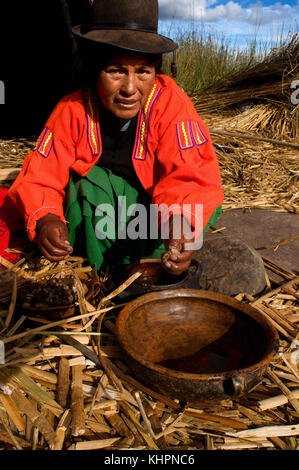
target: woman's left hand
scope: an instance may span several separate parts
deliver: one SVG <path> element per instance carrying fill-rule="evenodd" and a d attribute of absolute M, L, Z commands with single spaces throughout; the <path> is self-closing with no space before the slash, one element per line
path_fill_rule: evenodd
<path fill-rule="evenodd" d="M 163 255 L 162 258 L 162 266 L 170 273 L 178 275 L 185 271 L 187 271 L 190 265 L 194 251 L 195 250 L 186 250 L 184 247 L 185 243 L 194 241 L 194 238 L 190 226 L 186 219 L 181 215 L 175 215 L 170 218 L 169 223 L 169 239 L 163 241 L 166 251 L 173 250 L 179 254 L 172 253 L 167 260 L 163 260 Z M 181 238 L 174 238 L 176 233 L 174 227 L 180 227 Z"/>

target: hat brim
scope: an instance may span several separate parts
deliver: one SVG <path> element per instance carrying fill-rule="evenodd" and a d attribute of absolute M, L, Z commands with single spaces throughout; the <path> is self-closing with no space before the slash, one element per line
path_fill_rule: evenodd
<path fill-rule="evenodd" d="M 178 46 L 170 39 L 157 33 L 139 31 L 135 30 L 119 29 L 115 30 L 109 29 L 96 29 L 83 34 L 81 33 L 81 29 L 80 25 L 72 28 L 73 34 L 78 37 L 92 42 L 93 43 L 105 44 L 127 50 L 136 52 L 154 54 L 160 54 L 175 51 Z"/>

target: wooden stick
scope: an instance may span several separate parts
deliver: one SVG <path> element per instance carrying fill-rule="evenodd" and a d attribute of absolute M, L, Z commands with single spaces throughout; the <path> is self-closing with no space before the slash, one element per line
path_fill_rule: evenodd
<path fill-rule="evenodd" d="M 250 442 L 249 440 L 246 442 L 235 440 L 237 439 L 227 438 L 229 439 L 225 439 L 225 443 L 223 444 L 216 444 L 216 449 L 225 450 L 230 450 L 253 449 L 257 447 L 262 448 L 267 447 L 272 448 L 275 446 L 267 439 L 256 439 L 256 442 Z"/>
<path fill-rule="evenodd" d="M 281 439 L 278 437 L 272 437 L 268 439 L 275 445 L 282 450 L 286 450 L 290 449 L 286 443 Z"/>
<path fill-rule="evenodd" d="M 68 397 L 69 393 L 70 381 L 70 367 L 68 359 L 64 358 L 61 358 L 59 363 L 58 382 L 58 403 L 65 409 L 67 406 Z"/>
<path fill-rule="evenodd" d="M 256 412 L 241 405 L 237 405 L 241 413 L 246 416 L 257 426 L 262 426 L 263 424 L 263 420 Z M 285 450 L 289 449 L 289 448 L 285 443 L 284 441 L 277 437 L 273 437 L 269 438 L 269 440 L 280 449 Z"/>
<path fill-rule="evenodd" d="M 54 430 L 56 417 L 46 408 L 42 406 L 40 411 L 42 416 L 46 417 L 45 418 L 53 428 Z M 53 392 L 49 392 L 49 394 L 53 399 L 55 398 L 55 394 Z M 43 445 L 44 437 L 42 436 L 40 443 L 41 447 Z"/>
<path fill-rule="evenodd" d="M 86 425 L 96 434 L 101 433 L 107 433 L 111 434 L 113 433 L 111 428 L 109 425 L 100 423 L 95 419 L 88 418 L 86 421 Z M 119 414 L 117 414 L 110 416 L 105 416 L 108 421 L 114 416 L 120 419 L 118 415 Z M 117 429 L 116 425 L 112 425 L 117 431 L 117 433 L 121 435 L 119 431 Z"/>
<path fill-rule="evenodd" d="M 257 405 L 260 410 L 263 411 L 270 409 L 272 409 L 286 404 L 289 402 L 288 397 L 282 394 L 277 396 L 258 401 Z M 290 395 L 295 399 L 299 399 L 299 389 L 296 389 L 292 391 L 291 390 Z"/>
<path fill-rule="evenodd" d="M 6 334 L 6 336 L 12 336 L 14 334 L 27 318 L 25 315 L 22 315 L 19 319 Z"/>
<path fill-rule="evenodd" d="M 119 402 L 120 405 L 122 409 L 127 416 L 135 425 L 150 449 L 156 450 L 160 450 L 159 449 L 156 444 L 153 440 L 151 436 L 145 431 L 143 427 L 140 423 L 138 419 L 135 417 L 128 404 L 124 402 Z"/>
<path fill-rule="evenodd" d="M 99 382 L 96 390 L 91 403 L 89 411 L 89 415 L 91 415 L 93 412 L 93 408 L 96 402 L 96 401 L 100 401 L 105 391 L 106 386 L 107 386 L 109 381 L 107 375 L 105 374 L 104 373 Z"/>
<path fill-rule="evenodd" d="M 259 428 L 253 429 L 249 429 L 242 431 L 236 432 L 234 435 L 237 437 L 243 437 L 247 438 L 250 437 L 254 438 L 259 437 L 273 437 L 292 436 L 299 435 L 299 423 L 294 425 L 280 426 L 267 426 Z"/>
<path fill-rule="evenodd" d="M 127 382 L 132 385 L 138 390 L 142 391 L 150 395 L 155 398 L 159 401 L 165 404 L 171 408 L 175 410 L 179 409 L 181 408 L 180 404 L 169 398 L 159 393 L 154 391 L 146 386 L 142 384 L 127 374 L 124 373 L 113 364 L 113 369 L 117 375 L 119 377 L 125 382 Z"/>
<path fill-rule="evenodd" d="M 56 326 L 62 325 L 66 323 L 72 322 L 76 320 L 81 320 L 82 318 L 91 317 L 89 316 L 99 315 L 105 312 L 121 307 L 121 305 L 116 305 L 114 306 L 109 307 L 96 311 L 90 312 L 84 315 L 79 315 L 50 323 L 47 323 L 47 324 L 21 333 L 8 338 L 3 338 L 2 340 L 4 344 L 8 343 L 17 339 L 19 339 L 29 334 L 31 335 L 38 334 L 39 331 L 43 331 L 48 329 L 49 328 Z M 0 263 L 1 261 L 1 256 L 0 258 Z"/>
<path fill-rule="evenodd" d="M 299 300 L 299 293 L 296 292 L 292 287 L 284 286 L 282 287 L 282 291 L 287 293 Z"/>
<path fill-rule="evenodd" d="M 299 283 L 299 277 L 297 277 L 293 279 L 273 290 L 269 292 L 268 292 L 261 297 L 251 303 L 251 305 L 255 305 L 260 303 L 267 299 L 267 298 L 275 296 L 276 294 L 282 290 L 287 287 L 290 287 L 295 284 Z"/>
<path fill-rule="evenodd" d="M 191 416 L 196 418 L 214 422 L 222 424 L 226 426 L 228 426 L 235 429 L 247 429 L 248 426 L 246 424 L 236 420 L 229 418 L 217 415 L 209 414 L 197 409 L 196 409 L 189 408 L 185 410 L 184 414 L 188 416 Z"/>
<path fill-rule="evenodd" d="M 70 367 L 77 365 L 87 366 L 86 365 L 86 360 L 84 356 L 82 355 L 83 356 L 75 357 L 69 360 Z M 88 387 L 90 387 L 89 385 Z"/>
<path fill-rule="evenodd" d="M 4 411 L 0 410 L 0 421 L 2 421 L 2 423 L 7 433 L 10 437 L 14 444 L 18 451 L 19 450 L 23 450 L 22 448 L 13 434 L 10 428 L 9 423 L 7 416 L 7 415 Z"/>
<path fill-rule="evenodd" d="M 140 395 L 138 391 L 135 392 L 135 397 L 139 407 L 143 420 L 145 426 L 148 432 L 153 439 L 156 440 L 157 438 L 152 428 L 151 423 L 147 416 L 141 400 Z"/>
<path fill-rule="evenodd" d="M 32 422 L 28 416 L 27 414 L 26 416 L 26 424 L 25 435 L 27 440 L 31 442 L 31 439 L 34 427 Z M 35 411 L 37 411 L 37 405 L 36 401 L 35 401 L 30 398 L 29 397 L 29 401 L 32 405 Z"/>
<path fill-rule="evenodd" d="M 118 413 L 108 416 L 106 416 L 106 418 L 114 430 L 116 431 L 117 435 L 119 435 L 125 437 L 132 437 L 133 435 L 131 431 Z"/>
<path fill-rule="evenodd" d="M 34 280 L 34 276 L 29 275 L 26 271 L 21 268 L 18 267 L 14 264 L 7 260 L 1 256 L 0 257 L 0 263 L 10 271 L 14 272 L 18 275 L 17 276 L 19 275 L 25 279 L 32 280 Z"/>
<path fill-rule="evenodd" d="M 294 339 L 294 337 L 289 334 L 285 329 L 270 316 L 263 306 L 264 305 L 262 305 L 255 303 L 254 307 L 268 319 L 280 333 L 290 341 L 292 342 Z"/>
<path fill-rule="evenodd" d="M 135 446 L 144 444 L 144 441 L 133 422 L 131 421 L 129 417 L 124 414 L 122 414 L 122 418 L 125 423 L 128 427 L 132 433 L 135 439 Z"/>
<path fill-rule="evenodd" d="M 78 436 L 83 435 L 85 431 L 85 420 L 84 407 L 83 396 L 82 381 L 82 377 L 83 365 L 77 365 L 72 367 L 72 377 L 71 400 L 72 422 L 72 436 Z"/>
<path fill-rule="evenodd" d="M 5 328 L 6 330 L 9 326 L 13 315 L 15 310 L 16 305 L 17 289 L 17 282 L 16 275 L 14 275 L 13 285 L 12 290 L 11 300 L 8 311 L 8 314 L 5 321 Z"/>
<path fill-rule="evenodd" d="M 45 331 L 39 332 L 39 334 L 44 335 L 61 337 L 66 336 L 71 336 L 69 337 L 78 336 L 80 340 L 80 335 L 82 335 L 83 340 L 89 336 L 107 336 L 108 334 L 109 333 L 104 333 L 84 331 L 58 331 L 60 330 L 54 331 L 55 330 L 51 331 Z M 86 343 L 87 345 L 89 341 L 87 341 Z M 80 343 L 80 344 L 84 344 L 85 343 Z"/>
<path fill-rule="evenodd" d="M 15 425 L 18 431 L 21 432 L 25 431 L 25 422 L 20 413 L 19 410 L 14 402 L 9 395 L 5 395 L 4 393 L 0 393 L 0 400 L 3 405 L 4 406 L 7 413 Z"/>
<path fill-rule="evenodd" d="M 59 440 L 60 446 L 59 450 L 61 450 L 63 447 L 64 442 L 67 429 L 71 422 L 71 414 L 70 409 L 67 409 L 62 416 L 57 426 L 56 430 L 56 434 Z"/>
<path fill-rule="evenodd" d="M 286 269 L 286 268 L 275 263 L 270 259 L 264 256 L 262 256 L 265 266 L 269 267 L 267 268 L 278 274 L 291 280 L 295 278 L 296 278 L 296 276 L 293 272 Z"/>
<path fill-rule="evenodd" d="M 289 370 L 291 370 L 295 377 L 299 380 L 298 368 L 297 371 L 295 367 L 291 362 L 288 361 L 288 360 L 285 355 L 286 354 L 282 354 L 281 356 L 282 358 Z"/>
<path fill-rule="evenodd" d="M 103 347 L 100 352 L 100 354 L 102 366 L 110 380 L 115 386 L 119 391 L 124 391 L 124 388 L 122 383 L 117 376 L 114 371 L 113 363 L 106 357 L 103 356 Z"/>
<path fill-rule="evenodd" d="M 274 445 L 267 440 L 259 441 L 259 443 L 254 443 L 256 442 L 249 443 L 249 439 L 247 443 L 246 443 L 234 440 L 231 441 L 224 444 L 216 444 L 216 449 L 223 450 L 239 450 L 250 449 L 254 449 L 257 447 L 261 448 L 268 447 L 274 447 Z"/>
<path fill-rule="evenodd" d="M 274 372 L 269 369 L 267 372 L 268 377 L 275 383 L 278 385 L 278 386 L 282 391 L 296 411 L 299 415 L 299 404 L 298 400 L 292 397 L 292 393 L 291 392 L 282 382 L 277 376 Z"/>
<path fill-rule="evenodd" d="M 9 377 L 13 377 L 20 386 L 35 400 L 43 406 L 50 410 L 55 416 L 60 417 L 63 411 L 59 404 L 44 390 L 33 380 L 19 368 L 17 368 L 10 371 L 6 371 L 6 375 Z"/>
<path fill-rule="evenodd" d="M 299 239 L 299 235 L 296 235 L 287 239 L 282 240 L 274 244 L 264 248 L 267 249 L 272 249 L 272 248 L 276 249 L 281 246 L 283 246 L 289 243 L 298 239 Z"/>
<path fill-rule="evenodd" d="M 97 366 L 101 366 L 101 363 L 98 356 L 91 350 L 86 346 L 82 344 L 74 338 L 72 337 L 68 337 L 66 334 L 66 337 L 62 335 L 61 339 L 66 342 L 71 346 L 77 349 L 83 355 L 90 360 L 94 362 Z M 88 334 L 88 335 L 92 334 L 90 332 L 86 333 L 87 332 L 81 332 L 85 335 Z"/>
<path fill-rule="evenodd" d="M 112 446 L 112 444 L 113 444 L 121 439 L 120 437 L 115 437 L 117 438 L 104 439 L 100 440 L 96 440 L 84 442 L 79 442 L 75 444 L 68 448 L 68 450 L 95 450 L 99 449 L 108 448 Z"/>
<path fill-rule="evenodd" d="M 29 376 L 38 381 L 49 382 L 47 383 L 53 384 L 57 384 L 58 380 L 56 375 L 52 373 L 36 368 L 38 367 L 34 367 L 27 365 L 25 365 L 20 367 L 21 371 L 22 371 Z"/>
<path fill-rule="evenodd" d="M 59 450 L 59 441 L 53 429 L 48 422 L 33 406 L 28 399 L 24 397 L 22 393 L 18 390 L 14 389 L 11 396 L 16 403 L 17 407 L 23 411 L 29 418 L 34 426 L 38 428 L 38 429 L 45 438 L 49 445 L 50 449 L 55 450 Z"/>
<path fill-rule="evenodd" d="M 2 429 L 0 429 L 0 441 L 11 445 L 15 445 L 14 442 L 7 432 Z M 19 437 L 15 437 L 16 440 L 22 448 L 31 448 L 31 443 L 24 439 Z"/>
<path fill-rule="evenodd" d="M 292 148 L 299 149 L 299 145 L 294 143 L 282 141 L 275 140 L 270 138 L 260 137 L 253 135 L 243 134 L 225 131 L 221 130 L 217 130 L 209 129 L 210 134 L 220 135 L 224 135 L 243 139 L 246 139 L 258 141 L 271 143 L 275 145 L 288 147 Z"/>
<path fill-rule="evenodd" d="M 287 331 L 290 335 L 295 336 L 297 332 L 297 329 L 288 321 L 282 317 L 278 310 L 276 310 L 273 306 L 269 305 L 267 306 L 263 304 L 259 304 L 259 308 L 265 311 L 265 313 L 271 317 L 274 321 L 281 325 L 281 327 Z"/>
<path fill-rule="evenodd" d="M 101 300 L 98 306 L 99 309 L 101 305 L 102 305 L 109 300 L 110 300 L 118 295 L 129 287 L 135 280 L 139 278 L 142 274 L 141 272 L 136 272 L 131 276 L 120 286 L 108 295 L 102 299 Z"/>

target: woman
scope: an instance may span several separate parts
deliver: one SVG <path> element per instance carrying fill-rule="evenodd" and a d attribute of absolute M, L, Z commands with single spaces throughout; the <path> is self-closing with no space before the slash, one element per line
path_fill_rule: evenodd
<path fill-rule="evenodd" d="M 214 222 L 219 214 L 223 196 L 217 159 L 206 127 L 186 95 L 172 79 L 158 72 L 163 53 L 174 51 L 177 46 L 169 39 L 157 34 L 158 2 L 150 0 L 109 1 L 109 10 L 104 0 L 96 0 L 93 5 L 92 22 L 88 25 L 81 25 L 72 29 L 80 45 L 93 61 L 93 67 L 88 59 L 91 80 L 96 75 L 96 86 L 81 89 L 67 96 L 60 101 L 49 118 L 35 148 L 26 158 L 21 173 L 9 191 L 9 197 L 24 217 L 29 238 L 37 243 L 42 253 L 53 262 L 67 258 L 75 247 L 86 253 L 90 263 L 99 269 L 106 263 L 115 263 L 117 259 L 124 263 L 143 257 L 156 257 L 173 248 L 178 248 L 167 260 L 163 258 L 164 267 L 172 273 L 179 274 L 189 268 L 193 253 L 192 248 L 186 249 L 185 241 L 192 240 L 198 214 L 194 208 L 196 204 L 203 204 L 203 228 Z M 121 220 L 122 226 L 108 238 L 103 237 L 103 226 L 110 221 L 99 206 L 106 203 L 116 209 L 118 221 L 122 207 L 118 204 L 119 200 L 132 204 L 141 203 L 148 207 L 150 203 L 166 208 L 176 204 L 172 212 L 162 211 L 159 224 L 169 221 L 169 236 L 165 237 L 162 245 L 159 239 L 147 236 L 138 241 L 119 234 L 132 218 L 128 213 Z M 190 227 L 179 236 L 174 233 L 178 225 Z"/>

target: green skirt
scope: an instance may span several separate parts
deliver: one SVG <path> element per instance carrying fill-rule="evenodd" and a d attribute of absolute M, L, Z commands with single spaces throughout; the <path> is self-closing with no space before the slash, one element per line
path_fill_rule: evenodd
<path fill-rule="evenodd" d="M 76 253 L 87 257 L 90 265 L 95 266 L 97 270 L 103 269 L 108 265 L 115 267 L 128 264 L 141 258 L 160 258 L 165 249 L 163 243 L 159 237 L 155 239 L 139 239 L 133 240 L 121 235 L 126 233 L 127 226 L 135 217 L 128 215 L 119 205 L 120 198 L 125 198 L 126 207 L 136 204 L 146 204 L 136 189 L 121 177 L 114 174 L 109 170 L 95 165 L 84 178 L 74 173 L 70 178 L 65 205 L 65 217 L 68 223 L 71 245 L 76 247 Z M 221 206 L 213 212 L 205 231 L 216 222 L 221 212 Z M 111 209 L 104 212 L 98 209 L 106 206 Z"/>

